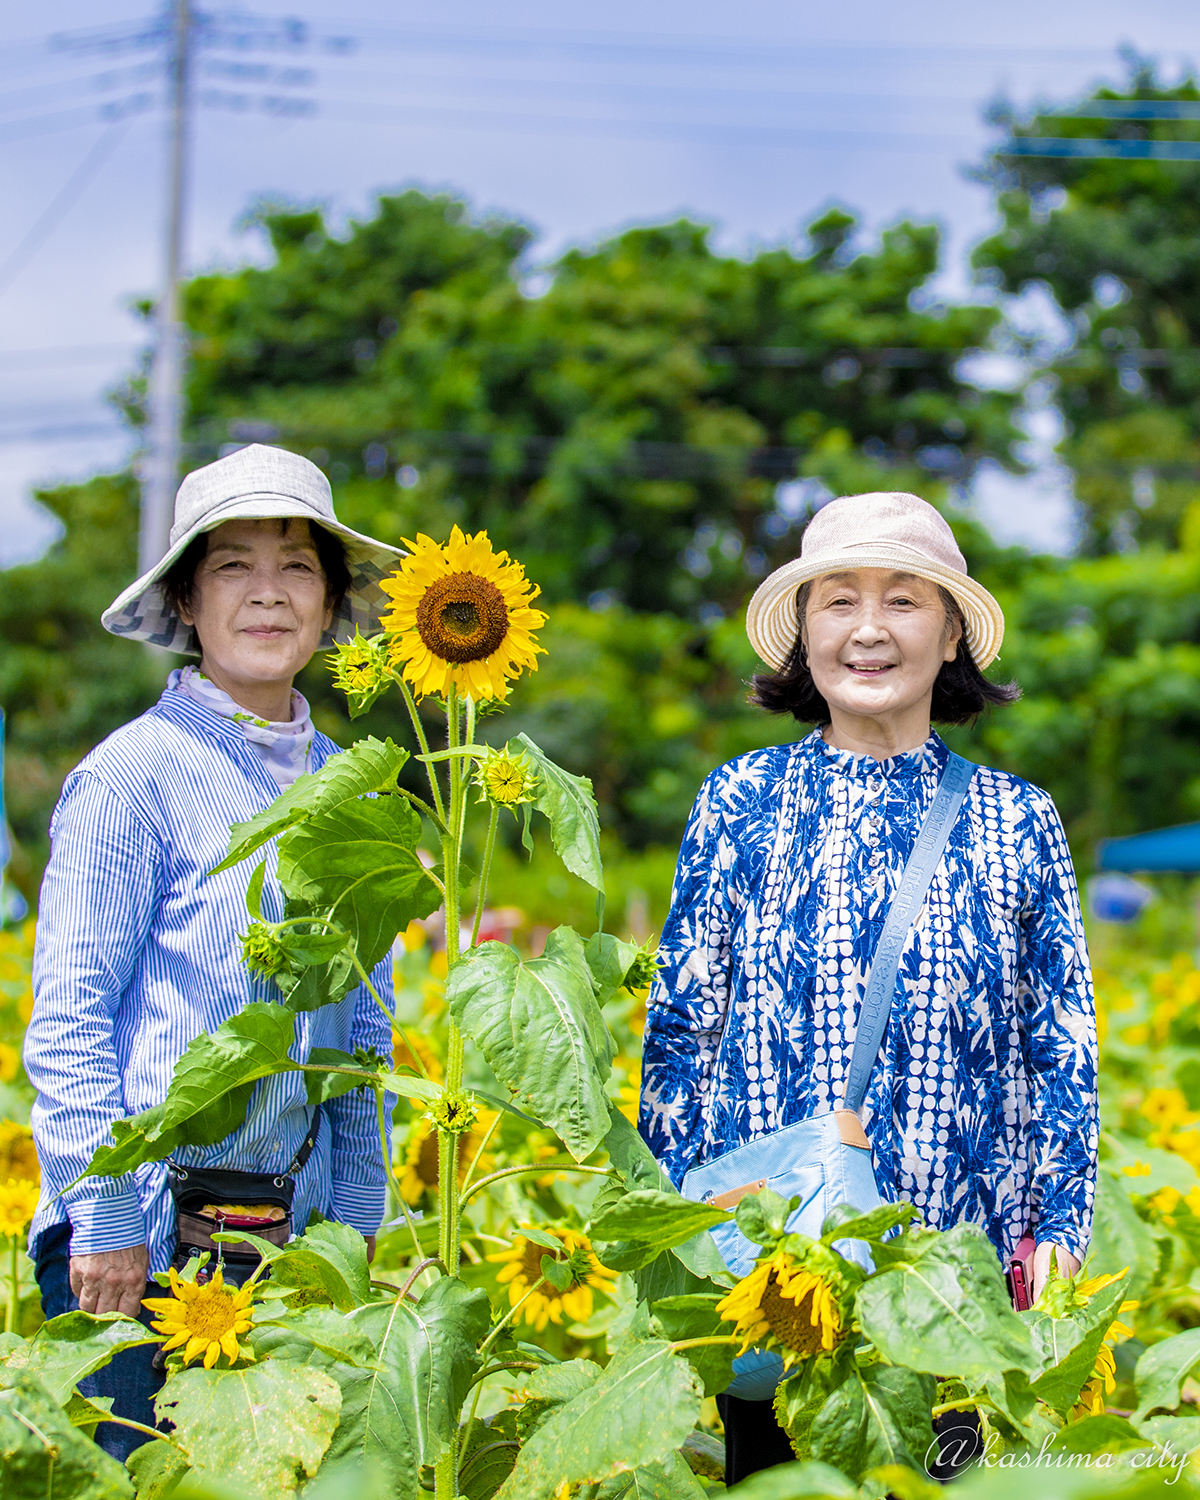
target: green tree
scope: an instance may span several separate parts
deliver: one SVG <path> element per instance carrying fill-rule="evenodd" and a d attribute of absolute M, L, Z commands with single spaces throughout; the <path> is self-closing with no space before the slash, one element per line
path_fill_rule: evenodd
<path fill-rule="evenodd" d="M 1012 294 L 1038 283 L 1048 289 L 1065 315 L 1071 347 L 1043 365 L 1056 382 L 1067 429 L 1061 452 L 1073 469 L 1086 520 L 1085 550 L 1100 553 L 1152 542 L 1174 547 L 1184 529 L 1200 522 L 1200 410 L 1200 162 L 1110 159 L 1013 158 L 995 154 L 982 175 L 993 185 L 1004 227 L 976 250 L 973 261 L 983 280 Z M 1048 110 L 1023 123 L 1002 110 L 996 119 L 1019 137 L 1110 137 L 1133 140 L 1200 141 L 1200 119 L 1090 119 L 1088 105 L 1101 100 L 1111 115 L 1140 101 L 1195 106 L 1200 90 L 1190 76 L 1174 88 L 1162 85 L 1149 64 L 1133 59 L 1126 89 L 1099 88 L 1085 101 Z"/>
<path fill-rule="evenodd" d="M 7 810 L 16 840 L 12 877 L 30 899 L 34 896 L 48 849 L 48 817 L 66 773 L 99 741 L 156 699 L 168 659 L 154 661 L 148 652 L 104 632 L 98 617 L 135 573 L 137 550 L 137 485 L 128 473 L 37 493 L 37 499 L 63 521 L 64 534 L 37 563 L 5 570 L 0 594 L 0 700 L 7 714 Z"/>
<path fill-rule="evenodd" d="M 487 528 L 500 544 L 518 550 L 552 602 L 603 596 L 640 609 L 690 614 L 736 609 L 756 579 L 795 544 L 774 502 L 776 481 L 807 474 L 838 488 L 909 487 L 940 493 L 985 455 L 1008 459 L 1012 397 L 979 392 L 957 370 L 963 351 L 986 343 L 998 316 L 993 308 L 922 304 L 923 288 L 937 268 L 939 237 L 933 226 L 897 225 L 870 252 L 856 249 L 854 219 L 835 210 L 810 226 L 804 248 L 775 248 L 745 259 L 714 254 L 704 226 L 683 222 L 628 232 L 591 249 L 570 251 L 548 270 L 549 288 L 534 297 L 521 278 L 530 231 L 512 220 L 471 221 L 461 201 L 411 192 L 380 200 L 374 217 L 333 238 L 315 211 L 265 213 L 275 264 L 192 281 L 186 312 L 194 337 L 189 397 L 195 463 L 210 459 L 224 442 L 267 436 L 314 456 L 328 468 L 347 514 L 394 540 L 418 527 L 439 538 L 454 524 Z"/>

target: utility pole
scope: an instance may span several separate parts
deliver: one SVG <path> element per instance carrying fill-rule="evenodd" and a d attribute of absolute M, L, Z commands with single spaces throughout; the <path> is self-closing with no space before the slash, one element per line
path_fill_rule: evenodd
<path fill-rule="evenodd" d="M 189 108 L 189 71 L 192 19 L 190 0 L 172 0 L 172 38 L 168 69 L 170 113 L 164 277 L 157 312 L 157 340 L 149 387 L 148 450 L 143 464 L 139 545 L 140 572 L 145 572 L 160 560 L 167 548 L 180 461 L 183 411 L 182 379 L 186 354 L 186 334 L 180 315 L 179 283 L 181 264 Z"/>

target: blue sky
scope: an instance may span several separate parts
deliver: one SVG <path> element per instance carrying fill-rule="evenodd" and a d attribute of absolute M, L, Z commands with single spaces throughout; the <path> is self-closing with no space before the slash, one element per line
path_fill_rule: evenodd
<path fill-rule="evenodd" d="M 224 45 L 203 53 L 189 199 L 188 261 L 193 270 L 260 256 L 259 242 L 235 227 L 248 204 L 262 194 L 325 204 L 336 222 L 368 210 L 373 192 L 406 184 L 457 189 L 478 206 L 520 215 L 539 231 L 533 261 L 631 224 L 687 214 L 713 224 L 718 245 L 735 252 L 788 238 L 832 201 L 861 214 L 869 233 L 907 214 L 946 228 L 946 290 L 965 291 L 964 254 L 991 224 L 987 195 L 962 175 L 991 139 L 980 112 L 1000 93 L 1020 104 L 1068 98 L 1101 79 L 1120 79 L 1119 44 L 1155 56 L 1171 79 L 1200 52 L 1200 20 L 1183 0 L 1011 0 L 1003 6 L 907 0 L 828 6 L 753 0 L 735 7 L 708 0 L 614 0 L 603 9 L 530 0 L 503 9 L 469 0 L 403 4 L 347 0 L 312 11 L 266 2 L 253 11 L 270 25 L 224 24 Z M 155 50 L 127 44 L 151 9 L 124 1 L 53 0 L 39 7 L 5 7 L 0 20 L 0 182 L 6 209 L 0 227 L 0 564 L 35 555 L 52 533 L 27 497 L 33 485 L 119 465 L 130 447 L 102 394 L 132 362 L 143 334 L 127 303 L 158 285 L 164 133 Z M 1061 478 L 1049 471 L 1017 484 L 993 480 L 980 487 L 980 509 L 999 533 L 1062 547 L 1070 530 Z M 16 268 L 4 266 L 56 199 L 57 222 Z M 276 46 L 286 17 L 306 22 L 302 45 Z M 104 107 L 128 111 L 117 125 L 104 122 Z M 1053 439 L 1052 422 L 1042 419 L 1041 443 Z"/>

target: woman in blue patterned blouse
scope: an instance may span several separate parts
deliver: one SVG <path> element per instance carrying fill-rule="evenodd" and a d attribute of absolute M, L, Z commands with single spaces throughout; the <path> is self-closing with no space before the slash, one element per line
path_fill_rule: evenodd
<path fill-rule="evenodd" d="M 912 495 L 877 494 L 842 498 L 823 507 L 805 531 L 801 557 L 768 577 L 753 599 L 746 626 L 758 653 L 777 670 L 755 678 L 755 702 L 820 726 L 804 739 L 737 757 L 711 774 L 701 788 L 685 834 L 645 1032 L 640 1130 L 677 1184 L 686 1170 L 755 1138 L 840 1106 L 869 964 L 889 904 L 949 754 L 930 722 L 961 723 L 1018 693 L 988 682 L 981 671 L 998 653 L 1004 622 L 998 603 L 969 575 L 949 527 L 935 510 Z M 931 1228 L 976 1222 L 1007 1264 L 1024 1235 L 1034 1234 L 1033 1296 L 1047 1276 L 1053 1247 L 1063 1270 L 1077 1271 L 1090 1234 L 1098 1131 L 1094 1008 L 1088 957 L 1071 857 L 1050 796 L 1011 774 L 980 767 L 900 962 L 890 1020 L 862 1111 L 882 1196 L 911 1201 Z"/>

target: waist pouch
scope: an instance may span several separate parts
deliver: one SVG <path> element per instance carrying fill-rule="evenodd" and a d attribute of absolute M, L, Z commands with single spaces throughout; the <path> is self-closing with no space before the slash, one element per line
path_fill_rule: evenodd
<path fill-rule="evenodd" d="M 175 1212 L 177 1236 L 172 1264 L 181 1271 L 193 1257 L 208 1251 L 214 1262 L 225 1261 L 238 1271 L 254 1269 L 262 1257 L 251 1243 L 215 1243 L 211 1235 L 245 1230 L 277 1247 L 286 1244 L 293 1234 L 292 1209 L 296 1185 L 295 1176 L 302 1169 L 315 1147 L 320 1125 L 320 1112 L 317 1108 L 308 1134 L 285 1172 L 278 1174 L 245 1172 L 167 1162 L 168 1182 Z"/>
<path fill-rule="evenodd" d="M 840 1110 L 797 1123 L 736 1148 L 684 1175 L 680 1190 L 683 1196 L 732 1211 L 742 1197 L 768 1188 L 787 1199 L 798 1196 L 801 1201 L 787 1221 L 787 1230 L 819 1238 L 825 1218 L 839 1204 L 847 1203 L 865 1213 L 880 1205 L 870 1148 L 857 1117 Z M 769 1400 L 784 1371 L 782 1357 L 772 1351 L 750 1350 L 733 1361 L 734 1378 L 726 1393 L 748 1400 Z M 744 1237 L 733 1220 L 716 1225 L 709 1231 L 728 1267 L 740 1279 L 749 1273 L 761 1248 Z M 865 1243 L 845 1239 L 834 1244 L 839 1253 L 871 1270 L 873 1266 Z M 853 1144 L 844 1137 L 859 1137 L 862 1144 Z"/>
<path fill-rule="evenodd" d="M 827 1114 L 795 1124 L 735 1148 L 684 1175 L 682 1195 L 732 1210 L 740 1198 L 768 1187 L 787 1199 L 799 1195 L 801 1203 L 788 1220 L 788 1230 L 818 1238 L 826 1215 L 843 1202 L 865 1212 L 882 1203 L 875 1181 L 870 1147 L 859 1114 L 884 1039 L 903 948 L 923 907 L 976 767 L 951 752 L 935 796 L 922 824 L 881 928 L 860 1007 L 842 1107 Z M 733 1362 L 734 1377 L 726 1393 L 747 1400 L 769 1400 L 783 1373 L 783 1359 L 771 1351 L 751 1350 Z M 761 1251 L 741 1234 L 734 1222 L 726 1222 L 710 1231 L 730 1269 L 742 1279 Z M 835 1248 L 869 1269 L 873 1268 L 864 1243 L 843 1240 Z"/>

